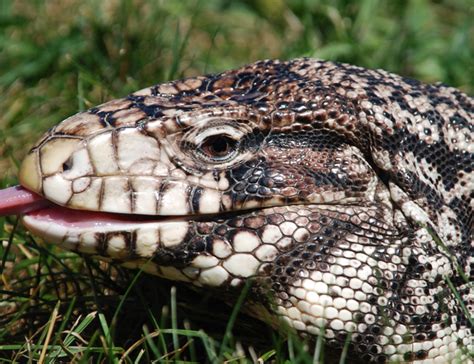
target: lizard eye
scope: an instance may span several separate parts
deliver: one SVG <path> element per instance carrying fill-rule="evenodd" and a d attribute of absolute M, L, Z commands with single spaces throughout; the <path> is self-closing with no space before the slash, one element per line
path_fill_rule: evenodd
<path fill-rule="evenodd" d="M 222 135 L 213 135 L 209 136 L 202 141 L 198 147 L 198 152 L 204 157 L 208 160 L 212 162 L 221 163 L 229 160 L 236 154 L 238 142 L 230 136 L 221 134 Z"/>

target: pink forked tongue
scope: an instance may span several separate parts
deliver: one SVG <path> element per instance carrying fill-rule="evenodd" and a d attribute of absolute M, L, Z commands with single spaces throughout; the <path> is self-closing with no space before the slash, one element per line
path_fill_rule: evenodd
<path fill-rule="evenodd" d="M 0 191 L 0 216 L 9 215 L 18 215 L 33 211 L 50 205 L 51 203 L 39 195 L 29 191 L 20 186 L 15 186 L 1 190 Z"/>

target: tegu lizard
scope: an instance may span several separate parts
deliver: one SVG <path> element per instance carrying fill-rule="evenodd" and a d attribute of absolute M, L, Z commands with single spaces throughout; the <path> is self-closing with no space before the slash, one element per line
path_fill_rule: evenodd
<path fill-rule="evenodd" d="M 272 322 L 282 322 L 305 336 L 323 333 L 328 346 L 342 346 L 349 339 L 352 352 L 369 362 L 406 361 L 429 363 L 465 362 L 471 360 L 474 302 L 473 177 L 473 99 L 453 88 L 442 85 L 429 85 L 383 71 L 306 58 L 284 62 L 272 60 L 262 61 L 220 74 L 189 78 L 149 87 L 68 118 L 51 129 L 28 153 L 19 171 L 20 186 L 1 192 L 3 214 L 24 212 L 23 223 L 32 233 L 68 249 L 102 258 L 206 289 L 221 289 L 236 297 L 246 281 L 252 278 L 251 309 L 256 316 L 265 311 Z"/>

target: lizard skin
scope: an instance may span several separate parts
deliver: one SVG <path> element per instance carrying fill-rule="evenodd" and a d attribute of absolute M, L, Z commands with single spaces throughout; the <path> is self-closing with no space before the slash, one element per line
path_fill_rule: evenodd
<path fill-rule="evenodd" d="M 247 311 L 264 320 L 285 323 L 303 335 L 318 335 L 322 327 L 328 346 L 341 347 L 349 339 L 351 351 L 369 362 L 406 361 L 439 363 L 472 360 L 472 318 L 474 310 L 473 265 L 473 99 L 457 90 L 443 85 L 429 85 L 382 71 L 311 59 L 298 59 L 287 62 L 261 61 L 236 70 L 156 85 L 73 116 L 51 129 L 27 155 L 20 171 L 20 184 L 62 207 L 42 209 L 25 214 L 24 223 L 31 231 L 69 249 L 145 270 L 149 273 L 238 296 L 239 290 L 248 279 L 254 279 Z"/>

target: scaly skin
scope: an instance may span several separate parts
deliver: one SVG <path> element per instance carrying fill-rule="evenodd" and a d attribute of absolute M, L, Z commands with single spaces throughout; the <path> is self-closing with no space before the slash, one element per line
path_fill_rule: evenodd
<path fill-rule="evenodd" d="M 221 74 L 182 80 L 154 86 L 102 105 L 69 118 L 50 130 L 26 157 L 20 173 L 21 185 L 68 209 L 41 210 L 24 216 L 24 224 L 37 234 L 70 249 L 142 268 L 150 273 L 202 287 L 216 287 L 236 296 L 247 279 L 254 277 L 251 298 L 257 308 L 249 308 L 256 317 L 264 313 L 275 323 L 281 319 L 302 334 L 318 335 L 322 326 L 328 345 L 342 346 L 350 333 L 351 349 L 362 359 L 375 362 L 396 361 L 442 362 L 469 360 L 469 350 L 473 351 L 471 318 L 474 312 L 472 215 L 473 168 L 473 99 L 450 87 L 427 85 L 385 72 L 308 59 L 299 59 L 288 62 L 264 61 Z M 454 284 L 464 308 L 448 285 L 448 279 Z M 73 210 L 102 211 L 95 214 Z"/>

